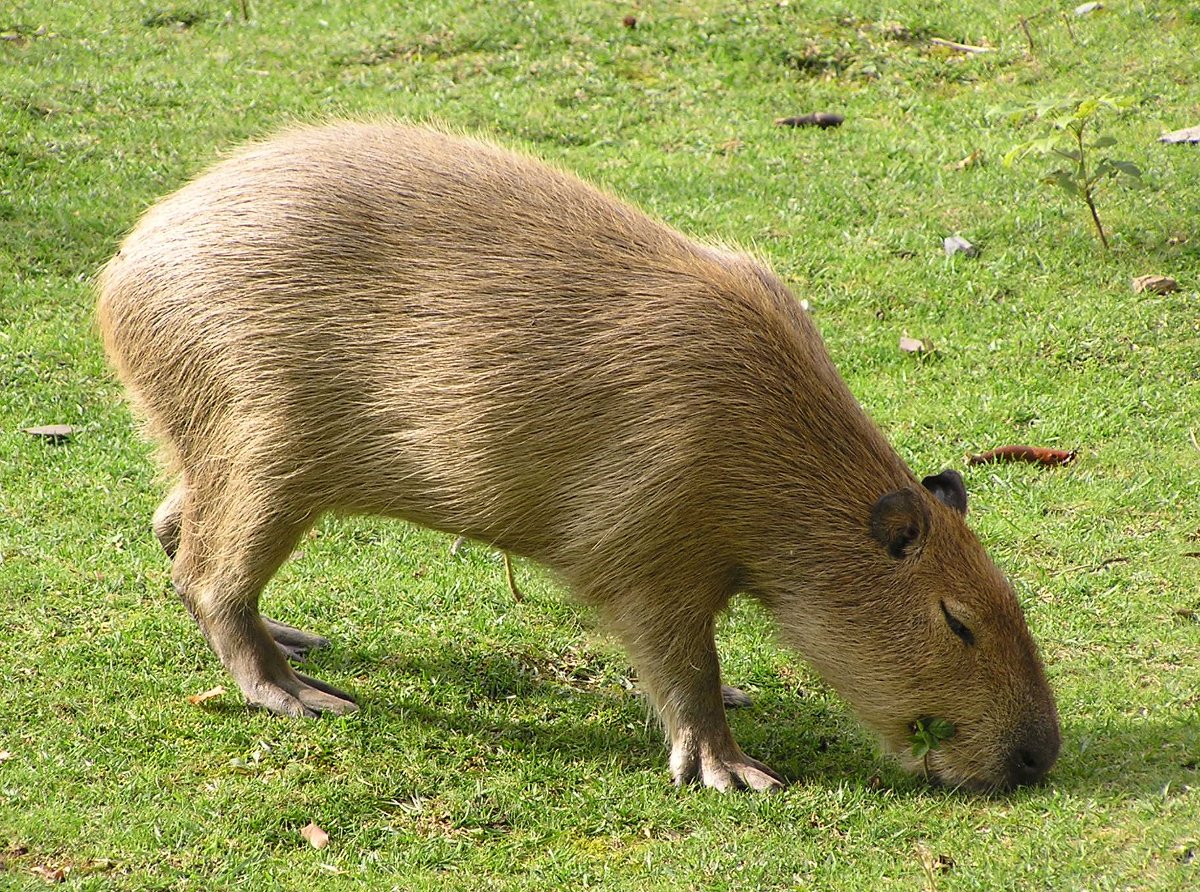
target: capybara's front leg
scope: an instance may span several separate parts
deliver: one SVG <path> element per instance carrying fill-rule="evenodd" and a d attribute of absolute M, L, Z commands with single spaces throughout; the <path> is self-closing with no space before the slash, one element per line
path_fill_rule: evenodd
<path fill-rule="evenodd" d="M 747 789 L 758 791 L 775 790 L 784 787 L 784 780 L 764 764 L 745 755 L 734 740 L 725 716 L 722 688 L 711 615 L 682 617 L 674 610 L 660 615 L 626 617 L 617 624 L 639 674 L 639 679 L 664 724 L 671 749 L 670 766 L 676 786 L 697 782 L 720 790 Z"/>

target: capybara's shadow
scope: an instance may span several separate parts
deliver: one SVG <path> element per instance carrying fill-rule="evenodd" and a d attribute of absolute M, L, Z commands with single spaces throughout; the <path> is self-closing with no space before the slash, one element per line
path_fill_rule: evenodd
<path fill-rule="evenodd" d="M 555 654 L 533 657 L 452 647 L 379 659 L 377 652 L 336 647 L 318 654 L 308 668 L 320 677 L 322 669 L 374 679 L 378 684 L 355 689 L 366 714 L 383 712 L 446 734 L 478 737 L 516 751 L 552 751 L 565 759 L 602 759 L 617 762 L 632 771 L 659 770 L 667 777 L 667 746 L 643 699 L 634 691 L 584 675 L 575 677 L 537 671 L 537 665 L 554 665 Z M 781 772 L 790 783 L 855 784 L 914 794 L 928 789 L 880 756 L 868 733 L 855 725 L 847 709 L 830 704 L 826 698 L 805 696 L 782 683 L 759 691 L 753 706 L 730 714 L 735 736 L 746 750 Z M 1200 784 L 1200 719 L 1180 722 L 1131 719 L 1120 723 L 1081 716 L 1064 719 L 1062 752 L 1046 783 L 1015 795 L 1038 795 L 1041 790 L 1058 789 L 1084 796 L 1099 792 L 1138 795 Z M 414 698 L 402 699 L 389 692 L 389 677 L 430 679 L 458 690 L 454 705 L 440 708 Z M 519 705 L 522 698 L 541 701 L 537 720 Z M 597 722 L 591 718 L 617 709 L 621 721 Z M 512 701 L 511 711 L 481 707 Z"/>
<path fill-rule="evenodd" d="M 319 677 L 327 670 L 371 679 L 374 683 L 353 689 L 367 715 L 384 711 L 403 721 L 415 721 L 449 735 L 479 737 L 514 751 L 551 751 L 565 759 L 600 759 L 617 762 L 631 770 L 660 770 L 666 783 L 668 748 L 645 699 L 635 689 L 590 677 L 537 671 L 539 667 L 556 665 L 559 657 L 551 652 L 536 656 L 487 652 L 464 645 L 378 659 L 378 653 L 336 647 L 316 653 L 306 669 Z M 729 711 L 733 733 L 746 750 L 780 772 L 789 783 L 828 780 L 839 784 L 856 777 L 877 785 L 883 761 L 847 712 L 831 713 L 826 698 L 801 696 L 782 682 L 773 687 L 757 686 L 751 707 Z M 419 697 L 397 698 L 390 690 L 389 679 L 416 677 L 457 689 L 452 706 L 431 706 Z M 527 701 L 539 701 L 536 719 L 530 719 Z M 892 773 L 898 781 L 903 775 L 896 769 Z"/>
<path fill-rule="evenodd" d="M 1050 777 L 1052 786 L 1078 793 L 1169 794 L 1200 783 L 1200 715 L 1177 721 L 1128 718 L 1118 722 L 1084 716 L 1067 717 L 1063 723 L 1063 744 L 1058 763 Z"/>

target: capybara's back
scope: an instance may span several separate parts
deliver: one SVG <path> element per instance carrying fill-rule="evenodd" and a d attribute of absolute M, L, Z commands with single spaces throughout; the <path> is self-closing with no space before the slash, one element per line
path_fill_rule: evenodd
<path fill-rule="evenodd" d="M 293 671 L 284 658 L 320 639 L 258 616 L 257 595 L 304 531 L 324 510 L 380 513 L 488 542 L 544 563 L 594 605 L 624 640 L 670 735 L 674 777 L 719 786 L 775 787 L 779 777 L 739 751 L 724 721 L 712 618 L 740 590 L 758 597 L 774 612 L 789 640 L 845 695 L 890 748 L 902 747 L 913 722 L 934 715 L 954 722 L 956 737 L 930 757 L 930 768 L 944 781 L 995 788 L 1036 779 L 1049 769 L 1059 746 L 1054 703 L 1012 591 L 964 524 L 965 492 L 953 471 L 918 482 L 858 406 L 833 367 L 812 324 L 774 274 L 747 257 L 696 243 L 567 174 L 478 140 L 393 124 L 341 124 L 293 131 L 240 152 L 150 210 L 102 273 L 99 313 L 106 348 L 179 483 L 155 516 L 155 528 L 174 561 L 174 585 L 249 701 L 289 715 L 353 709 L 347 694 Z"/>

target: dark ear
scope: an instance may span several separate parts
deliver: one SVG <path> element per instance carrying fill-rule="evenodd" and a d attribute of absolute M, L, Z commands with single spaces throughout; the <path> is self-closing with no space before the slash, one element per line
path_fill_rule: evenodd
<path fill-rule="evenodd" d="M 966 489 L 961 475 L 956 471 L 948 469 L 934 475 L 925 477 L 922 481 L 922 485 L 934 495 L 940 502 L 964 515 L 968 512 L 968 502 Z"/>
<path fill-rule="evenodd" d="M 919 494 L 914 489 L 906 488 L 886 494 L 879 499 L 872 509 L 870 529 L 872 537 L 884 547 L 893 558 L 902 559 L 923 541 L 929 526 L 929 518 L 926 506 Z"/>

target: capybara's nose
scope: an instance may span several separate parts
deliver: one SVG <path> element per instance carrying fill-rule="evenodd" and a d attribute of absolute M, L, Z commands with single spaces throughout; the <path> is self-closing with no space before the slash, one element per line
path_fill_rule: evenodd
<path fill-rule="evenodd" d="M 1008 775 L 1009 785 L 1013 787 L 1034 784 L 1042 780 L 1056 762 L 1061 743 L 1057 722 L 1037 725 L 1012 751 L 1008 766 Z"/>

